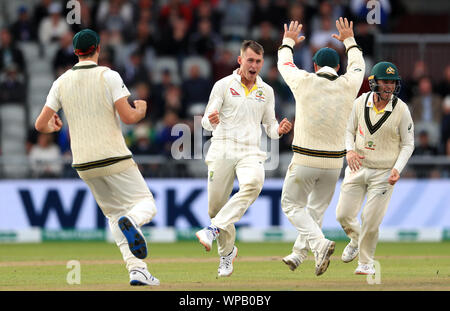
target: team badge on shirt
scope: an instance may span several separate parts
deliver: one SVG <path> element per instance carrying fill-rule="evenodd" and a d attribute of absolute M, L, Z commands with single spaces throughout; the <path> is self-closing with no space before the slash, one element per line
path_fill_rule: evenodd
<path fill-rule="evenodd" d="M 257 91 L 255 96 L 258 101 L 264 101 L 265 97 L 264 96 L 264 92 L 261 90 L 259 90 Z"/>
<path fill-rule="evenodd" d="M 366 144 L 365 149 L 374 150 L 375 150 L 375 146 L 376 146 L 373 141 L 368 141 Z"/>

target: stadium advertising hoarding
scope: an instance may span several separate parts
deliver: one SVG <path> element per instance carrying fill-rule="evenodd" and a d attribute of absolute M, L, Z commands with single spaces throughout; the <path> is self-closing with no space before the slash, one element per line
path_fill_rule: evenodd
<path fill-rule="evenodd" d="M 20 230 L 38 227 L 51 230 L 64 229 L 103 229 L 107 227 L 107 222 L 97 205 L 87 186 L 80 180 L 2 180 L 0 184 L 0 230 Z M 387 228 L 413 229 L 422 228 L 450 228 L 450 180 L 408 180 L 399 180 L 394 192 L 386 215 L 380 229 Z M 207 184 L 205 179 L 148 179 L 147 182 L 155 198 L 158 212 L 149 226 L 155 228 L 173 227 L 180 230 L 205 226 L 209 224 L 207 209 Z M 259 197 L 236 225 L 241 228 L 252 228 L 269 229 L 273 227 L 292 229 L 292 226 L 282 212 L 280 202 L 283 179 L 267 179 Z M 341 228 L 335 218 L 335 210 L 339 196 L 340 182 L 338 182 L 332 202 L 324 217 L 323 228 L 332 230 Z M 235 192 L 238 186 L 236 182 Z"/>

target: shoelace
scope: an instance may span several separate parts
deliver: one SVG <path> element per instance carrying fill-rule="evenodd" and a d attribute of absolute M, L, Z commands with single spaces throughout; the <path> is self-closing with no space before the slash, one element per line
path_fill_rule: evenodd
<path fill-rule="evenodd" d="M 226 270 L 227 269 L 232 265 L 232 252 L 230 255 L 222 257 L 220 257 L 220 266 L 225 266 Z"/>

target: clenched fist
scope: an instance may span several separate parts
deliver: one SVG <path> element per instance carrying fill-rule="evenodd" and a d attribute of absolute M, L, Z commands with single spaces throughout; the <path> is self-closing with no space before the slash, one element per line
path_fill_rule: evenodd
<path fill-rule="evenodd" d="M 290 132 L 292 128 L 292 123 L 287 120 L 289 119 L 285 118 L 280 122 L 278 130 L 278 133 L 281 137 L 281 135 L 286 134 Z"/>
<path fill-rule="evenodd" d="M 214 110 L 208 117 L 209 120 L 212 125 L 214 125 L 218 124 L 220 120 L 219 119 L 219 112 L 216 110 Z"/>

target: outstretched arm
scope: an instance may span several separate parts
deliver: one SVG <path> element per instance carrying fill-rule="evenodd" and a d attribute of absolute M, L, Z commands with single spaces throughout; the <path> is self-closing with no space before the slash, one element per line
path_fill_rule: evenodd
<path fill-rule="evenodd" d="M 280 73 L 287 85 L 293 90 L 297 88 L 301 79 L 309 74 L 309 73 L 305 71 L 298 68 L 293 62 L 293 49 L 295 45 L 300 43 L 306 38 L 303 36 L 299 36 L 303 25 L 296 21 L 292 21 L 289 25 L 284 24 L 284 34 L 282 44 L 278 51 L 278 59 L 277 66 Z"/>
<path fill-rule="evenodd" d="M 361 48 L 357 44 L 354 37 L 353 28 L 353 23 L 351 20 L 350 22 L 345 18 L 340 17 L 336 22 L 336 27 L 340 35 L 332 34 L 332 37 L 342 42 L 345 46 L 348 57 L 348 63 L 345 75 L 343 76 L 347 78 L 354 93 L 355 98 L 356 97 L 363 81 L 365 72 L 365 64 Z"/>

